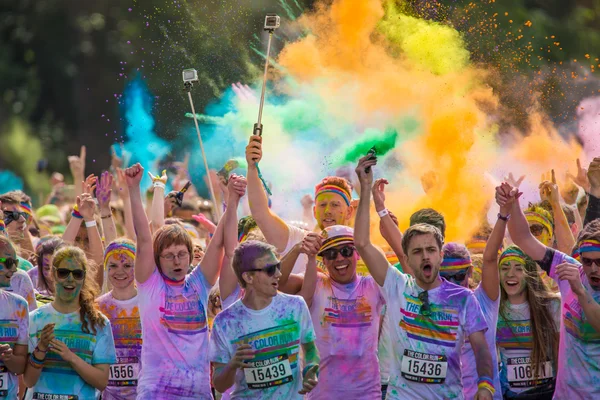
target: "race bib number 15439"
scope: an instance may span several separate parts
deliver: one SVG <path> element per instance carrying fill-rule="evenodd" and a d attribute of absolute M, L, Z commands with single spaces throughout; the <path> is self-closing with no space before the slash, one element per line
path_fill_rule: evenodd
<path fill-rule="evenodd" d="M 280 355 L 275 357 L 263 360 L 248 362 L 248 366 L 243 369 L 248 388 L 253 389 L 263 389 L 268 387 L 277 386 L 293 381 L 293 376 L 287 355 Z"/>

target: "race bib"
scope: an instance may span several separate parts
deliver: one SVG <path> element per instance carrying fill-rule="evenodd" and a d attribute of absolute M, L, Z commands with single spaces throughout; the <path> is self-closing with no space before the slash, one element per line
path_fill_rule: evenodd
<path fill-rule="evenodd" d="M 288 358 L 286 354 L 259 361 L 247 362 L 248 366 L 243 369 L 248 388 L 253 389 L 262 389 L 270 387 L 282 385 L 292 381 L 294 378 Z"/>
<path fill-rule="evenodd" d="M 534 376 L 530 357 L 519 357 L 515 358 L 509 358 L 507 361 L 507 375 L 510 386 L 517 388 L 527 388 L 536 386 L 547 383 L 553 378 L 553 372 L 552 363 L 549 361 L 542 363 L 538 368 L 538 377 Z"/>
<path fill-rule="evenodd" d="M 6 366 L 0 366 L 0 397 L 6 397 L 8 394 L 8 381 L 9 377 L 8 374 L 8 370 Z"/>
<path fill-rule="evenodd" d="M 415 382 L 430 384 L 439 384 L 444 383 L 447 372 L 447 356 L 435 355 L 417 352 L 411 350 L 405 349 L 401 365 L 401 375 L 406 379 Z"/>
<path fill-rule="evenodd" d="M 140 367 L 138 360 L 134 358 L 132 359 L 128 359 L 129 363 L 125 362 L 125 363 L 114 364 L 110 365 L 109 381 L 108 384 L 110 386 L 136 386 L 138 378 Z"/>
<path fill-rule="evenodd" d="M 55 394 L 44 393 L 34 392 L 33 395 L 32 399 L 37 400 L 78 400 L 78 396 L 77 395 Z"/>

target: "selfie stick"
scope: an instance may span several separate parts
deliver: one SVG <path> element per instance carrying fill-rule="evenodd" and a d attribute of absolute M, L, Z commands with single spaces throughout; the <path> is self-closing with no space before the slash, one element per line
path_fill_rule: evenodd
<path fill-rule="evenodd" d="M 267 14 L 265 21 L 264 30 L 269 32 L 266 57 L 263 76 L 263 80 L 257 123 L 254 124 L 253 136 L 254 135 L 262 136 L 262 131 L 263 127 L 261 122 L 265 96 L 268 70 L 269 64 L 271 43 L 274 30 L 278 28 L 280 24 L 280 17 L 274 14 Z M 259 176 L 268 195 L 272 195 L 272 194 L 261 173 L 257 163 L 256 165 Z"/>
<path fill-rule="evenodd" d="M 205 168 L 207 175 L 208 186 L 212 202 L 213 202 L 217 219 L 217 222 L 221 217 L 221 213 L 219 205 L 217 203 L 215 194 L 210 175 L 210 171 L 208 165 L 198 123 L 191 93 L 191 89 L 193 85 L 193 82 L 198 82 L 197 80 L 195 81 L 184 81 L 184 89 L 188 94 L 190 104 L 194 121 L 201 152 Z"/>

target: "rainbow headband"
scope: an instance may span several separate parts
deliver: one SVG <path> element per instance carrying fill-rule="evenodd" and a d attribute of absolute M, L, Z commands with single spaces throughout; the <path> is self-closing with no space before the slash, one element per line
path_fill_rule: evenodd
<path fill-rule="evenodd" d="M 124 254 L 130 257 L 135 260 L 136 249 L 133 245 L 126 243 L 112 243 L 105 249 L 104 265 L 106 266 L 109 258 L 114 255 Z"/>
<path fill-rule="evenodd" d="M 28 216 L 27 218 L 28 220 L 33 216 L 31 208 L 28 203 L 24 202 L 21 202 L 20 205 L 21 211 L 27 214 Z"/>
<path fill-rule="evenodd" d="M 592 239 L 587 239 L 580 242 L 573 252 L 572 257 L 576 259 L 577 261 L 581 261 L 581 253 L 589 252 L 593 252 L 597 251 L 600 252 L 600 241 Z"/>
<path fill-rule="evenodd" d="M 344 200 L 348 207 L 349 205 L 350 207 L 350 197 L 351 197 L 350 193 L 340 187 L 333 185 L 324 185 L 315 192 L 315 201 L 319 195 L 325 193 L 334 193 L 340 195 Z"/>
<path fill-rule="evenodd" d="M 238 237 L 238 242 L 241 243 L 245 242 L 247 239 L 248 233 L 244 233 L 243 230 Z"/>
<path fill-rule="evenodd" d="M 524 213 L 528 222 L 536 222 L 540 224 L 546 228 L 551 235 L 553 234 L 553 230 L 552 223 L 545 217 L 541 214 L 533 211 L 529 211 Z"/>
<path fill-rule="evenodd" d="M 470 259 L 453 258 L 443 258 L 440 268 L 441 271 L 456 271 L 466 269 L 470 267 L 472 263 Z"/>
<path fill-rule="evenodd" d="M 502 265 L 511 262 L 509 261 L 514 261 L 524 265 L 526 264 L 526 261 L 522 254 L 517 251 L 516 249 L 510 248 L 505 251 L 501 255 L 499 260 L 498 265 Z"/>
<path fill-rule="evenodd" d="M 0 218 L 0 232 L 4 232 L 5 230 L 5 224 L 4 220 L 1 220 Z"/>

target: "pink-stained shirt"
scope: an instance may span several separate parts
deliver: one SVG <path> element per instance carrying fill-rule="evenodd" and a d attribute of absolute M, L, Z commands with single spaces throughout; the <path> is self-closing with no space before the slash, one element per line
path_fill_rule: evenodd
<path fill-rule="evenodd" d="M 377 284 L 372 277 L 358 277 L 354 282 L 347 284 L 339 284 L 326 275 L 319 272 L 312 304 L 309 308 L 316 336 L 316 342 L 320 357 L 320 368 L 319 383 L 306 397 L 312 400 L 320 400 L 331 399 L 332 393 L 338 398 L 346 400 L 381 399 L 381 388 L 378 357 L 377 356 L 381 309 L 384 303 L 383 297 Z"/>
<path fill-rule="evenodd" d="M 139 376 L 137 390 L 139 399 L 212 399 L 208 353 L 208 341 L 207 306 L 210 287 L 198 265 L 186 278 L 183 285 L 170 285 L 163 277 L 157 268 L 146 282 L 138 284 L 139 309 L 142 326 L 142 369 Z"/>

